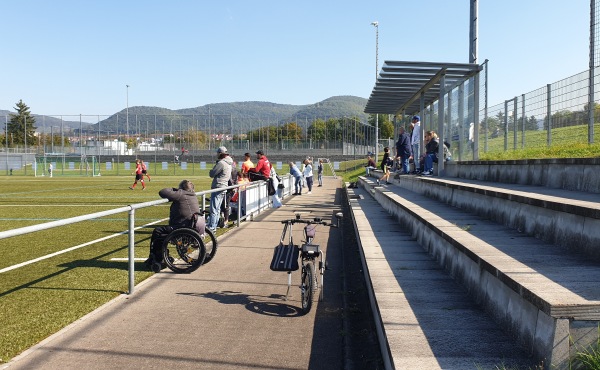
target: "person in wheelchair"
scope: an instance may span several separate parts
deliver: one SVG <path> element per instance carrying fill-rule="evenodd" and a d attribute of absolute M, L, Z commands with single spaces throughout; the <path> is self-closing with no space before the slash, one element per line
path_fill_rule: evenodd
<path fill-rule="evenodd" d="M 163 263 L 162 246 L 164 240 L 173 230 L 185 227 L 192 227 L 194 214 L 200 212 L 199 202 L 194 189 L 194 184 L 188 180 L 182 180 L 177 188 L 165 188 L 159 191 L 159 196 L 172 202 L 170 207 L 169 222 L 169 226 L 159 226 L 154 229 L 151 237 L 149 258 L 144 263 L 150 268 L 154 262 Z"/>

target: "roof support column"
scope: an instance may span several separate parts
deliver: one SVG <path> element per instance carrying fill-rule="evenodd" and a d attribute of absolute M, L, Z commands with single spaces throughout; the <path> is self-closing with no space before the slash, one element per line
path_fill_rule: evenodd
<path fill-rule="evenodd" d="M 443 74 L 440 79 L 439 85 L 440 83 L 438 106 L 438 126 L 439 140 L 442 145 L 439 145 L 438 152 L 438 177 L 444 177 L 445 175 L 443 155 L 444 129 L 444 117 L 445 119 L 444 111 L 445 113 L 444 104 L 444 96 L 446 95 L 445 78 L 445 74 Z"/>
<path fill-rule="evenodd" d="M 424 153 L 424 139 L 423 141 L 425 126 L 425 118 L 423 112 L 424 114 L 424 100 L 425 102 L 424 96 L 424 92 L 421 92 L 420 97 L 420 110 L 421 124 L 420 122 L 421 127 L 420 134 L 419 143 L 419 147 Z"/>
<path fill-rule="evenodd" d="M 462 160 L 462 156 L 464 137 L 465 128 L 464 107 L 464 84 L 461 84 L 458 89 L 458 160 L 460 161 Z M 452 140 L 452 138 L 449 139 Z"/>

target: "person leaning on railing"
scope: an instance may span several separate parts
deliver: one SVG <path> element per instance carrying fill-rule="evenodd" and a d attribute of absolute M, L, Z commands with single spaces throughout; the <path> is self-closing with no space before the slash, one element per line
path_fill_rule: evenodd
<path fill-rule="evenodd" d="M 162 263 L 162 248 L 163 240 L 175 229 L 192 226 L 192 219 L 194 214 L 200 212 L 199 202 L 195 193 L 194 184 L 188 180 L 184 180 L 179 183 L 178 188 L 165 188 L 159 191 L 159 196 L 172 202 L 170 209 L 168 226 L 159 226 L 154 229 L 152 233 L 150 245 L 150 251 L 149 256 L 145 263 L 150 269 L 154 262 Z"/>

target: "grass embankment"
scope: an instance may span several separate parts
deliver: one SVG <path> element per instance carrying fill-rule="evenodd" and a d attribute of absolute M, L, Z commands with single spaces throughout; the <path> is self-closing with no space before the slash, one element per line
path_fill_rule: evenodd
<path fill-rule="evenodd" d="M 504 150 L 504 137 L 488 139 L 488 151 L 484 153 L 484 138 L 480 137 L 479 148 L 480 146 L 480 152 L 479 156 L 480 160 L 508 160 L 531 159 L 558 158 L 583 158 L 600 157 L 600 143 L 588 144 L 588 127 L 584 125 L 560 128 L 552 129 L 551 146 L 548 146 L 548 139 L 546 131 L 525 131 L 525 147 L 522 149 L 522 132 L 517 132 L 517 149 L 514 149 L 514 132 L 509 132 L 507 143 L 507 151 Z M 600 124 L 596 124 L 594 128 L 594 132 L 600 134 Z M 594 135 L 598 138 L 598 134 Z"/>

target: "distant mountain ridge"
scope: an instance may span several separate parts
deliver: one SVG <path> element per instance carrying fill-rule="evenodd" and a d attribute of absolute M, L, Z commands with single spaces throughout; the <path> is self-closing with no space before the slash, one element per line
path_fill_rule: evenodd
<path fill-rule="evenodd" d="M 280 104 L 269 102 L 252 101 L 208 104 L 203 106 L 173 110 L 159 107 L 135 106 L 128 108 L 128 122 L 130 133 L 137 130 L 154 132 L 156 123 L 156 130 L 166 132 L 170 130 L 177 131 L 192 126 L 204 131 L 208 130 L 210 125 L 220 127 L 227 126 L 222 130 L 228 132 L 233 125 L 235 132 L 245 132 L 264 126 L 276 126 L 282 123 L 296 121 L 300 124 L 310 123 L 315 119 L 323 119 L 349 117 L 358 117 L 362 122 L 366 122 L 368 115 L 363 113 L 368 99 L 354 96 L 335 96 L 313 104 L 301 105 Z M 97 123 L 62 120 L 62 126 L 77 130 L 81 127 L 85 130 L 97 132 L 99 124 L 101 132 L 123 132 L 127 123 L 127 109 L 124 109 Z M 50 126 L 60 127 L 61 122 L 60 118 L 39 115 L 34 113 L 36 107 L 32 107 L 31 111 L 36 120 L 37 131 L 44 132 L 50 132 Z M 7 116 L 16 112 L 0 110 L 0 116 Z M 209 113 L 212 119 L 212 123 L 208 122 Z M 83 121 L 90 116 L 83 115 Z M 192 125 L 191 120 L 197 121 Z"/>

